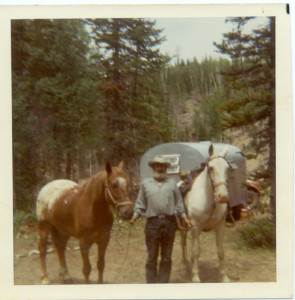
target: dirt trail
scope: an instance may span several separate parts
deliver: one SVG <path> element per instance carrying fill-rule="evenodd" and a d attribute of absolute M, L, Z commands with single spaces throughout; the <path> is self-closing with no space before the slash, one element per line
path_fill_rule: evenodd
<path fill-rule="evenodd" d="M 121 228 L 116 224 L 112 233 L 112 237 L 106 253 L 106 265 L 104 275 L 104 280 L 106 284 L 114 283 L 118 284 L 122 283 L 145 283 L 145 262 L 147 254 L 144 239 L 144 219 L 140 219 L 129 231 L 127 223 L 123 223 Z M 244 221 L 238 221 L 235 227 L 226 227 L 224 246 L 226 253 L 226 268 L 228 275 L 232 282 L 272 282 L 276 281 L 276 256 L 275 251 L 262 249 L 254 250 L 247 250 L 237 249 L 235 242 L 237 229 Z M 25 232 L 17 237 L 14 244 L 14 283 L 17 285 L 36 285 L 40 284 L 40 271 L 39 256 L 35 251 L 38 247 L 38 241 L 36 225 L 25 228 Z M 214 233 L 211 231 L 202 233 L 201 238 L 202 251 L 200 259 L 200 277 L 202 282 L 221 282 L 218 273 L 218 262 L 216 250 Z M 71 250 L 66 251 L 69 272 L 72 278 L 71 284 L 83 284 L 82 265 L 77 241 L 73 239 L 68 245 Z M 173 265 L 170 283 L 185 283 L 190 282 L 190 276 L 181 263 L 181 255 L 180 238 L 177 232 L 173 253 Z M 47 265 L 49 277 L 52 284 L 61 284 L 65 283 L 58 277 L 59 268 L 56 253 L 53 251 L 47 255 Z M 97 271 L 96 267 L 97 253 L 97 249 L 94 244 L 90 252 L 90 258 L 92 266 L 92 271 L 90 277 L 90 283 L 96 284 L 97 280 Z M 48 248 L 52 248 L 51 244 Z"/>

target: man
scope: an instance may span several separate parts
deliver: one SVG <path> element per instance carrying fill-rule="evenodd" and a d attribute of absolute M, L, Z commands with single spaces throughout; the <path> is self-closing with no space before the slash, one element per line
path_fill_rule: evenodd
<path fill-rule="evenodd" d="M 147 283 L 167 283 L 170 277 L 172 262 L 171 258 L 174 239 L 177 226 L 175 215 L 179 215 L 190 230 L 192 224 L 186 215 L 184 205 L 178 187 L 173 179 L 167 177 L 167 169 L 171 166 L 169 162 L 165 161 L 162 156 L 156 156 L 153 160 L 149 162 L 149 166 L 153 169 L 153 177 L 143 180 L 135 205 L 134 214 L 130 221 L 132 225 L 139 216 L 144 215 L 147 219 L 145 230 L 146 242 L 148 257 L 146 263 L 146 277 Z M 159 250 L 161 250 L 161 258 L 158 271 L 158 258 Z"/>

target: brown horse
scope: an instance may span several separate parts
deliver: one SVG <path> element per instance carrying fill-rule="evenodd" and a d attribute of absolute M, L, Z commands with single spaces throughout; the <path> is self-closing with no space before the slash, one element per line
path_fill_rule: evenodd
<path fill-rule="evenodd" d="M 37 198 L 37 214 L 40 240 L 39 241 L 39 246 L 42 276 L 42 284 L 49 284 L 46 268 L 46 251 L 48 235 L 51 233 L 52 240 L 57 252 L 61 269 L 60 270 L 60 275 L 65 280 L 69 280 L 69 276 L 65 258 L 65 251 L 67 243 L 70 237 L 78 238 L 83 262 L 83 272 L 86 283 L 89 283 L 89 275 L 91 271 L 91 266 L 89 260 L 89 249 L 94 242 L 98 245 L 98 260 L 97 264 L 98 272 L 98 282 L 103 284 L 103 273 L 105 262 L 105 253 L 110 237 L 110 233 L 113 222 L 113 214 L 111 210 L 111 205 L 115 208 L 119 216 L 123 219 L 127 220 L 131 218 L 133 214 L 133 206 L 128 194 L 129 184 L 129 180 L 123 169 L 124 164 L 121 162 L 118 167 L 112 167 L 108 161 L 104 170 L 91 177 L 86 183 L 81 186 L 74 182 L 69 180 L 56 180 L 49 183 L 42 188 Z"/>

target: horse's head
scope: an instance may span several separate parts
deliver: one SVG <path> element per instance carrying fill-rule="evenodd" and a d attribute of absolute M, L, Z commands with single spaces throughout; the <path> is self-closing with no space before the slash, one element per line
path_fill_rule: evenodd
<path fill-rule="evenodd" d="M 212 143 L 209 148 L 209 160 L 207 164 L 208 168 L 209 177 L 213 187 L 214 193 L 215 201 L 221 203 L 226 203 L 229 201 L 228 184 L 228 174 L 230 166 L 225 157 L 228 150 L 227 146 L 221 153 L 215 152 Z"/>
<path fill-rule="evenodd" d="M 107 201 L 113 205 L 118 212 L 120 217 L 123 219 L 128 220 L 132 217 L 133 213 L 133 205 L 129 197 L 129 179 L 123 169 L 125 163 L 121 162 L 117 167 L 112 167 L 108 161 L 105 167 L 107 174 L 106 180 L 105 184 L 106 196 Z"/>

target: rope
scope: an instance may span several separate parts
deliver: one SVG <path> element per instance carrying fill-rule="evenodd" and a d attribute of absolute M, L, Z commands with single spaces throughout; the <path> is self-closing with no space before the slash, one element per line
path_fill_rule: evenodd
<path fill-rule="evenodd" d="M 114 281 L 116 281 L 120 274 L 123 269 L 124 265 L 126 261 L 129 250 L 129 245 L 131 230 L 131 225 L 129 224 L 128 234 L 127 239 L 127 247 L 123 260 L 121 267 L 119 271 L 114 279 Z M 119 225 L 121 225 L 120 222 Z"/>
<path fill-rule="evenodd" d="M 228 204 L 228 214 L 231 220 L 233 225 L 231 226 L 234 227 L 236 223 L 234 218 L 233 215 L 232 210 L 229 203 Z M 229 227 L 228 224 L 227 227 Z"/>

